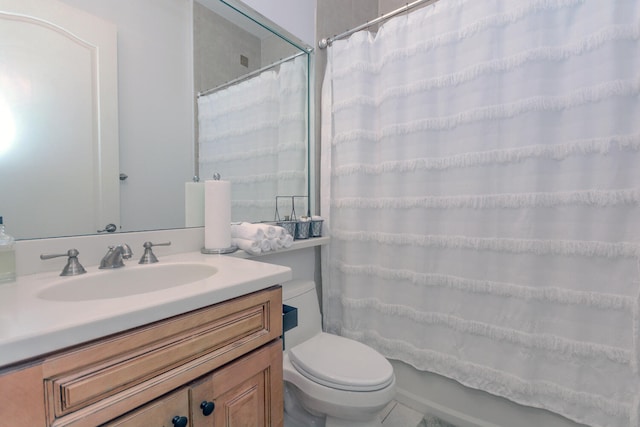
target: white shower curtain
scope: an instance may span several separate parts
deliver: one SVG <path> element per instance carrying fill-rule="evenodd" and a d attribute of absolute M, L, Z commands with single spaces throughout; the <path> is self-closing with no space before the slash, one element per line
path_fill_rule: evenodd
<path fill-rule="evenodd" d="M 249 79 L 198 98 L 199 152 L 199 174 L 202 179 L 211 179 L 214 173 L 220 173 L 223 179 L 231 182 L 232 206 L 232 219 L 246 221 L 261 221 L 274 219 L 276 195 L 303 195 L 307 193 L 307 55 L 302 55 L 280 65 L 278 69 L 265 71 Z M 306 205 L 298 207 L 298 212 L 306 212 Z"/>
<path fill-rule="evenodd" d="M 367 343 L 390 357 L 526 405 L 544 408 L 591 426 L 640 426 L 640 309 L 640 210 L 640 3 L 636 0 L 445 0 L 385 23 L 375 36 L 363 31 L 330 46 L 323 93 L 321 208 L 331 240 L 323 255 L 324 328 Z"/>

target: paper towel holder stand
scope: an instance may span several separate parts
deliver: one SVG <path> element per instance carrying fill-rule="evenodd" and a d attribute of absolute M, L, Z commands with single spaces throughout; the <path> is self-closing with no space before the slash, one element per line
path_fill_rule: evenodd
<path fill-rule="evenodd" d="M 212 248 L 210 249 L 205 247 L 201 248 L 201 254 L 228 254 L 236 252 L 238 250 L 238 246 L 232 246 L 225 248 Z M 221 179 L 221 175 L 217 172 L 213 174 L 213 179 L 217 181 Z M 197 175 L 193 177 L 193 182 L 198 182 L 199 178 Z"/>
<path fill-rule="evenodd" d="M 239 247 L 233 246 L 231 246 L 231 247 L 219 249 L 213 249 L 201 248 L 201 253 L 204 254 L 229 254 L 237 251 Z"/>

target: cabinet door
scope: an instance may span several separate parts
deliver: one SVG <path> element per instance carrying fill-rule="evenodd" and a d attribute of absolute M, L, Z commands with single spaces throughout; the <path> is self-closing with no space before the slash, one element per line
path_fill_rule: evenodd
<path fill-rule="evenodd" d="M 9 425 L 13 427 L 47 427 L 46 419 L 41 364 L 8 369 L 0 372 L 0 425 Z"/>
<path fill-rule="evenodd" d="M 189 418 L 189 391 L 186 387 L 163 397 L 162 397 L 140 408 L 113 421 L 103 425 L 103 427 L 192 427 Z"/>
<path fill-rule="evenodd" d="M 220 369 L 211 375 L 192 385 L 190 390 L 191 416 L 194 427 L 283 427 L 282 343 L 278 340 Z M 205 409 L 211 409 L 211 402 L 214 406 L 213 411 L 207 416 Z"/>

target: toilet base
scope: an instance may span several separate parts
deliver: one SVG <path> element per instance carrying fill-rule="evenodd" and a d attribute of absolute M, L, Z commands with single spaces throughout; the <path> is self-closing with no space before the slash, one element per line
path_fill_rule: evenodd
<path fill-rule="evenodd" d="M 284 427 L 299 427 L 303 426 L 308 427 L 325 427 L 325 417 L 316 416 L 310 413 L 303 407 L 295 396 L 295 389 L 289 384 L 285 382 L 284 393 Z"/>
<path fill-rule="evenodd" d="M 299 392 L 294 385 L 285 382 L 284 393 L 284 427 L 381 427 L 382 423 L 381 418 L 377 415 L 370 420 L 362 421 L 351 420 L 313 413 L 302 405 L 297 395 Z"/>

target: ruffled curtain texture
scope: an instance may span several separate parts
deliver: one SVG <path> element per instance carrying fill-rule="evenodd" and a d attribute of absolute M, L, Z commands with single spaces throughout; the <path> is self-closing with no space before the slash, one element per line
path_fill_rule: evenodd
<path fill-rule="evenodd" d="M 199 148 L 199 172 L 201 179 L 211 179 L 214 173 L 220 173 L 223 179 L 231 182 L 231 199 L 232 219 L 246 221 L 274 220 L 276 195 L 307 195 L 307 59 L 305 54 L 282 64 L 278 68 L 263 72 L 249 79 L 198 98 Z M 306 212 L 306 203 L 298 209 L 302 213 Z"/>
<path fill-rule="evenodd" d="M 365 31 L 333 44 L 328 51 L 329 60 L 323 89 L 322 158 L 322 212 L 331 240 L 323 255 L 324 328 L 372 345 L 386 356 L 525 405 L 544 408 L 590 426 L 639 426 L 640 394 L 640 243 L 640 3 L 636 0 L 445 0 L 387 22 L 375 36 Z"/>

